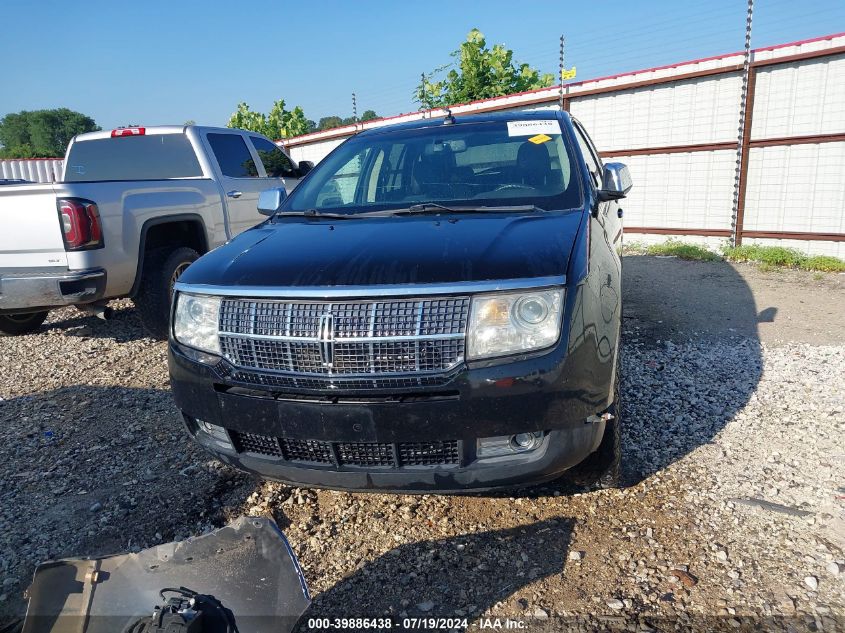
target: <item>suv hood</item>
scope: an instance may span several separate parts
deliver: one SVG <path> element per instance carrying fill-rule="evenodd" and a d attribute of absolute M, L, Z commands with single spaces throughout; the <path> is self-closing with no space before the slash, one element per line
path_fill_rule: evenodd
<path fill-rule="evenodd" d="M 492 212 L 488 214 L 371 218 L 339 221 L 293 217 L 280 218 L 273 223 L 267 222 L 245 232 L 192 264 L 180 279 L 181 284 L 253 287 L 293 287 L 360 286 L 410 284 L 436 284 L 563 275 L 566 271 L 570 255 L 583 215 L 580 211 L 512 215 Z"/>

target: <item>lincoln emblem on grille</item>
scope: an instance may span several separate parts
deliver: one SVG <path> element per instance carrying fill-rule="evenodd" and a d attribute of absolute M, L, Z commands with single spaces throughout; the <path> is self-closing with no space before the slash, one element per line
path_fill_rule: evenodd
<path fill-rule="evenodd" d="M 332 367 L 333 363 L 334 349 L 334 318 L 332 313 L 325 313 L 320 316 L 318 328 L 318 340 L 322 365 L 326 367 Z"/>

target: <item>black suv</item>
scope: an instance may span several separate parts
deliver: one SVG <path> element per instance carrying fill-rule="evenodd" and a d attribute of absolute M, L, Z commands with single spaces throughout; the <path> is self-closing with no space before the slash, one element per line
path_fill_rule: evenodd
<path fill-rule="evenodd" d="M 582 126 L 566 113 L 542 111 L 431 119 L 365 131 L 344 142 L 316 166 L 287 198 L 282 189 L 263 192 L 258 208 L 270 218 L 193 263 L 175 285 L 169 355 L 172 389 L 190 434 L 222 461 L 266 477 L 306 486 L 407 491 L 451 491 L 519 485 L 553 479 L 575 465 L 605 484 L 613 484 L 619 472 L 619 352 L 621 317 L 621 210 L 616 202 L 632 187 L 626 166 L 602 161 Z"/>

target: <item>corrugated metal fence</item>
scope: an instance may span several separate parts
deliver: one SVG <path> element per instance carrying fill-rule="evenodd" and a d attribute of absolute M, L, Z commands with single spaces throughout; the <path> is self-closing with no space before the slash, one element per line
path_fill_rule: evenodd
<path fill-rule="evenodd" d="M 0 159 L 0 179 L 22 179 L 42 183 L 50 183 L 60 180 L 62 172 L 63 159 L 22 159 L 20 160 Z"/>
<path fill-rule="evenodd" d="M 737 53 L 566 85 L 564 107 L 584 123 L 606 158 L 628 163 L 636 186 L 624 204 L 628 240 L 658 241 L 672 235 L 716 245 L 731 237 L 734 183 L 741 101 L 742 54 Z M 753 51 L 751 67 L 739 205 L 736 230 L 741 241 L 793 246 L 806 252 L 830 254 L 845 258 L 845 33 Z M 441 110 L 407 114 L 285 140 L 294 159 L 318 161 L 355 131 L 398 122 L 444 116 Z M 558 87 L 451 107 L 455 115 L 495 111 L 557 108 Z"/>

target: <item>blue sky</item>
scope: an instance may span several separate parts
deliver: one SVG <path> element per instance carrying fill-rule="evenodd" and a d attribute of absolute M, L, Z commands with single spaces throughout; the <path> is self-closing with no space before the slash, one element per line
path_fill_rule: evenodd
<path fill-rule="evenodd" d="M 410 96 L 421 73 L 451 61 L 449 56 L 473 26 L 482 30 L 489 44 L 503 43 L 514 50 L 515 58 L 549 72 L 556 72 L 559 34 L 567 37 L 567 66 L 577 65 L 578 80 L 740 50 L 744 41 L 745 1 L 682 2 L 665 0 L 556 2 L 428 0 L 424 3 L 375 1 L 219 2 L 215 0 L 147 0 L 131 3 L 120 0 L 3 0 L 2 10 L 0 113 L 65 106 L 91 115 L 104 129 L 127 124 L 168 124 L 192 119 L 204 124 L 223 125 L 240 100 L 265 113 L 276 98 L 284 98 L 288 106 L 301 105 L 310 119 L 335 114 L 351 116 L 351 92 L 357 92 L 359 113 L 370 108 L 385 116 L 417 109 Z M 844 0 L 757 0 L 752 45 L 758 47 L 845 31 Z"/>

